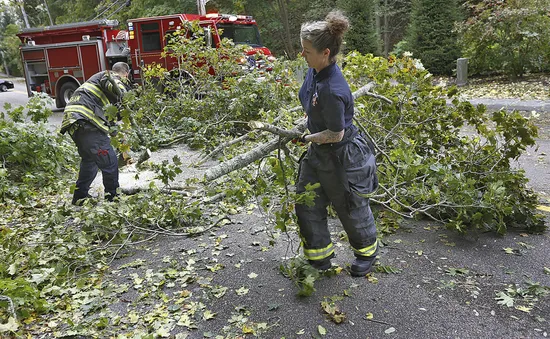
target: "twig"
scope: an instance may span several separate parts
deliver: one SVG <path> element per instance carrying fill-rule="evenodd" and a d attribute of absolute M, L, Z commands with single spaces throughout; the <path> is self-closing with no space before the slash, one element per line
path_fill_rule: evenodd
<path fill-rule="evenodd" d="M 377 323 L 383 324 L 388 326 L 392 326 L 392 325 L 386 322 L 378 320 L 373 319 L 365 318 L 366 320 Z"/>
<path fill-rule="evenodd" d="M 209 203 L 214 202 L 220 200 L 226 196 L 226 194 L 224 191 L 213 196 L 204 198 L 203 202 L 205 203 Z"/>
<path fill-rule="evenodd" d="M 132 230 L 128 235 L 126 239 L 119 247 L 115 252 L 108 264 L 109 265 L 115 260 L 118 254 L 122 248 L 126 245 L 133 234 L 134 231 Z"/>
<path fill-rule="evenodd" d="M 178 135 L 161 144 L 159 144 L 159 147 L 163 147 L 165 148 L 173 145 L 174 144 L 179 142 L 189 137 L 189 135 L 187 134 L 181 134 L 183 135 Z"/>

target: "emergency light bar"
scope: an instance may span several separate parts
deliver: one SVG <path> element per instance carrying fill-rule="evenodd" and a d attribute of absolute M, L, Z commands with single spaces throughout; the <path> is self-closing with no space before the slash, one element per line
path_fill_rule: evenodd
<path fill-rule="evenodd" d="M 248 21 L 253 19 L 252 16 L 240 15 L 223 14 L 215 13 L 208 13 L 204 16 L 207 18 L 218 18 L 227 19 L 231 21 L 242 20 L 248 20 Z"/>

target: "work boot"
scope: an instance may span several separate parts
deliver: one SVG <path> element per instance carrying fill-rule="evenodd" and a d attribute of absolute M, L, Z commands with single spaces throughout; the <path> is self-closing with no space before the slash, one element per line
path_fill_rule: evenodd
<path fill-rule="evenodd" d="M 115 193 L 114 194 L 106 192 L 105 195 L 105 199 L 110 202 L 113 202 L 114 200 L 118 195 L 119 194 Z"/>
<path fill-rule="evenodd" d="M 330 258 L 324 258 L 326 259 L 316 260 L 308 260 L 308 263 L 314 268 L 321 271 L 327 270 L 331 268 L 332 267 Z"/>
<path fill-rule="evenodd" d="M 355 277 L 363 277 L 371 271 L 373 267 L 373 265 L 376 260 L 376 256 L 371 256 L 373 257 L 357 257 L 353 262 L 351 266 L 351 275 Z"/>
<path fill-rule="evenodd" d="M 74 196 L 73 197 L 72 201 L 72 205 L 81 206 L 82 206 L 85 200 L 93 198 L 92 197 L 92 196 L 88 194 L 86 196 L 81 198 Z"/>

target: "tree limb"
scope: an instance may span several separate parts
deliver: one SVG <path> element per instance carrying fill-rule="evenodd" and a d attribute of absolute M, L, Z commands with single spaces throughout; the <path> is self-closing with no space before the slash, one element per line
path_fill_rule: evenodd
<path fill-rule="evenodd" d="M 251 150 L 229 160 L 208 169 L 205 173 L 204 177 L 206 181 L 211 181 L 238 169 L 243 168 L 253 162 L 262 158 L 278 148 L 280 144 L 282 145 L 287 143 L 295 137 L 303 134 L 307 127 L 305 119 L 299 121 L 295 127 L 290 130 L 286 130 L 264 123 L 257 123 L 257 126 L 261 126 L 263 130 L 273 132 L 280 137 L 274 138 L 263 144 L 257 146 Z M 354 100 L 365 95 L 373 88 L 377 85 L 373 81 L 353 93 Z"/>
<path fill-rule="evenodd" d="M 301 136 L 303 132 L 300 132 L 296 130 L 287 130 L 270 124 L 257 121 L 250 121 L 249 123 L 249 127 L 253 129 L 257 129 L 265 131 L 272 132 L 271 133 L 279 136 L 292 138 L 299 137 Z"/>

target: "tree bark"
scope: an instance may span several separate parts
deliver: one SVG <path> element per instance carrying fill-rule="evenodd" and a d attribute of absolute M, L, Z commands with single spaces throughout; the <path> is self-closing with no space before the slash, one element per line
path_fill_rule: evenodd
<path fill-rule="evenodd" d="M 205 180 L 209 182 L 238 169 L 243 168 L 253 162 L 262 158 L 278 148 L 280 144 L 286 144 L 293 138 L 287 137 L 282 137 L 280 138 L 275 138 L 263 144 L 259 145 L 253 149 L 245 153 L 233 158 L 207 170 L 205 173 Z"/>

